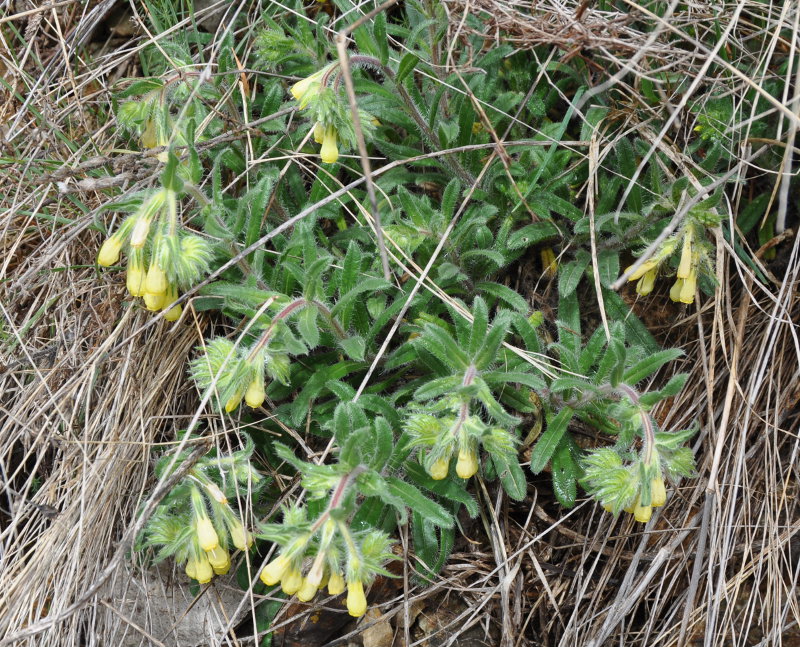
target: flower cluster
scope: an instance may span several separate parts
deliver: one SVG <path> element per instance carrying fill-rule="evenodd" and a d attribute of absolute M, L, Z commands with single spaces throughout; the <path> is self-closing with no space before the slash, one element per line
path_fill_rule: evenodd
<path fill-rule="evenodd" d="M 243 527 L 241 522 L 230 507 L 227 500 L 215 484 L 205 484 L 210 496 L 215 514 L 215 521 L 209 516 L 206 501 L 196 487 L 191 489 L 192 517 L 192 536 L 186 548 L 187 556 L 185 571 L 188 576 L 202 584 L 209 582 L 214 575 L 225 575 L 231 566 L 229 550 L 230 546 L 243 551 L 248 549 L 252 544 L 252 536 Z"/>
<path fill-rule="evenodd" d="M 208 456 L 201 458 L 190 472 L 164 499 L 147 525 L 144 546 L 158 547 L 157 561 L 173 555 L 177 563 L 185 563 L 185 571 L 188 576 L 202 584 L 208 583 L 216 575 L 226 574 L 231 566 L 231 549 L 247 551 L 253 545 L 253 536 L 244 527 L 239 517 L 229 503 L 228 495 L 238 496 L 249 490 L 257 490 L 264 480 L 249 462 L 254 446 L 249 442 L 247 447 L 227 457 Z M 162 470 L 170 462 L 162 458 L 156 471 Z M 223 484 L 225 491 L 217 484 L 217 480 Z"/>
<path fill-rule="evenodd" d="M 623 460 L 617 452 L 611 449 L 600 449 L 590 454 L 585 461 L 586 477 L 590 484 L 590 490 L 605 510 L 617 514 L 622 510 L 633 515 L 636 521 L 645 523 L 651 519 L 653 508 L 664 506 L 666 502 L 666 488 L 661 466 L 656 452 L 648 463 L 643 460 L 634 460 L 628 464 L 624 464 Z"/>
<path fill-rule="evenodd" d="M 670 291 L 671 301 L 690 304 L 694 301 L 699 276 L 703 274 L 713 278 L 713 265 L 710 254 L 711 248 L 703 235 L 706 227 L 707 214 L 703 213 L 703 217 L 689 218 L 678 235 L 669 238 L 663 242 L 654 255 L 629 276 L 628 281 L 637 281 L 636 290 L 638 294 L 645 296 L 651 293 L 654 287 L 656 278 L 666 261 L 672 257 L 680 247 L 680 257 L 676 274 L 676 280 Z"/>
<path fill-rule="evenodd" d="M 489 426 L 477 416 L 469 414 L 469 403 L 454 403 L 454 413 L 439 417 L 426 413 L 414 413 L 408 417 L 405 427 L 412 437 L 411 446 L 419 446 L 426 448 L 421 463 L 433 480 L 441 480 L 449 476 L 451 459 L 456 456 L 455 472 L 461 479 L 468 479 L 477 473 L 480 465 L 478 455 L 481 446 L 492 454 L 513 456 L 516 452 L 515 442 L 510 433 L 502 428 Z"/>
<path fill-rule="evenodd" d="M 312 116 L 313 129 L 312 133 L 315 142 L 321 145 L 320 156 L 323 163 L 332 164 L 338 160 L 340 145 L 351 146 L 355 141 L 355 136 L 348 106 L 340 99 L 338 90 L 341 82 L 338 63 L 331 63 L 291 86 L 290 91 L 301 110 L 308 110 Z M 368 135 L 378 122 L 368 113 L 360 111 L 361 125 Z M 370 57 L 353 57 L 355 62 Z"/>
<path fill-rule="evenodd" d="M 167 321 L 176 321 L 181 313 L 181 306 L 171 306 L 178 298 L 179 288 L 187 288 L 208 271 L 211 254 L 210 246 L 205 240 L 193 234 L 187 234 L 180 230 L 177 223 L 177 194 L 170 189 L 162 188 L 143 197 L 137 210 L 125 219 L 117 231 L 104 242 L 99 251 L 97 261 L 100 266 L 107 267 L 118 263 L 121 253 L 125 251 L 128 258 L 126 283 L 129 293 L 135 297 L 142 297 L 147 309 L 153 311 L 162 311 Z"/>
<path fill-rule="evenodd" d="M 350 615 L 356 617 L 363 616 L 367 609 L 367 601 L 364 589 L 379 574 L 389 575 L 382 565 L 393 556 L 390 550 L 392 542 L 384 532 L 373 530 L 355 533 L 336 511 L 349 479 L 347 474 L 333 491 L 328 509 L 312 524 L 308 521 L 305 508 L 298 506 L 285 507 L 283 523 L 264 525 L 262 536 L 275 542 L 281 546 L 279 554 L 262 569 L 260 579 L 267 587 L 279 584 L 286 595 L 296 595 L 301 602 L 311 601 L 319 591 L 327 587 L 329 595 L 339 595 L 347 591 L 346 605 Z"/>

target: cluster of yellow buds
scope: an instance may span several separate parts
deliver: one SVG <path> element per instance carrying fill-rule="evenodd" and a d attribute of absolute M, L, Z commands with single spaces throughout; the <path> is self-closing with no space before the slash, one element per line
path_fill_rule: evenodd
<path fill-rule="evenodd" d="M 652 292 L 660 268 L 664 261 L 668 259 L 674 252 L 678 244 L 676 239 L 667 239 L 652 257 L 645 262 L 635 271 L 629 276 L 628 281 L 637 281 L 636 292 L 642 296 L 647 296 Z"/>
<path fill-rule="evenodd" d="M 253 543 L 252 535 L 245 530 L 241 522 L 229 507 L 227 500 L 219 489 L 211 482 L 204 484 L 216 503 L 215 510 L 218 514 L 214 516 L 222 522 L 219 529 L 209 515 L 199 492 L 196 488 L 192 488 L 191 498 L 193 511 L 194 530 L 190 543 L 185 571 L 188 576 L 202 584 L 208 583 L 216 575 L 224 575 L 229 571 L 231 563 L 228 543 L 238 550 L 246 551 Z"/>
<path fill-rule="evenodd" d="M 643 523 L 648 522 L 652 515 L 653 508 L 662 507 L 666 502 L 666 489 L 663 477 L 660 476 L 650 481 L 649 504 L 643 502 L 642 491 L 637 495 L 635 501 L 630 505 L 623 508 L 626 513 L 633 514 L 636 521 Z M 612 506 L 606 504 L 602 507 L 607 511 L 612 511 Z"/>
<path fill-rule="evenodd" d="M 709 245 L 702 234 L 707 225 L 702 221 L 689 218 L 679 234 L 666 240 L 654 255 L 629 276 L 628 281 L 637 281 L 636 292 L 644 297 L 653 290 L 660 266 L 680 248 L 680 258 L 676 274 L 676 280 L 669 293 L 672 301 L 689 304 L 694 301 L 699 273 L 705 268 L 705 273 L 710 274 L 707 268 L 712 265 L 708 253 Z"/>
<path fill-rule="evenodd" d="M 463 479 L 469 479 L 477 473 L 479 466 L 479 462 L 477 452 L 474 447 L 467 447 L 459 449 L 456 465 L 456 474 Z M 428 468 L 428 472 L 432 479 L 437 480 L 441 480 L 447 477 L 449 473 L 450 455 L 439 457 L 431 462 Z"/>
<path fill-rule="evenodd" d="M 202 239 L 193 235 L 179 236 L 176 232 L 177 195 L 171 190 L 163 188 L 144 198 L 140 206 L 134 214 L 125 219 L 117 231 L 104 242 L 98 254 L 98 265 L 106 267 L 117 264 L 125 245 L 128 259 L 126 285 L 131 296 L 141 297 L 149 311 L 162 311 L 167 321 L 176 321 L 183 311 L 180 305 L 170 307 L 178 298 L 178 282 L 191 283 L 207 271 L 211 253 L 207 243 Z"/>
<path fill-rule="evenodd" d="M 507 430 L 487 425 L 477 416 L 469 415 L 469 404 L 463 401 L 458 407 L 458 415 L 439 417 L 424 413 L 414 414 L 407 419 L 406 429 L 412 437 L 411 446 L 427 446 L 427 451 L 421 463 L 432 479 L 437 480 L 445 479 L 449 475 L 451 459 L 455 455 L 457 459 L 455 467 L 456 476 L 466 480 L 478 473 L 480 467 L 479 450 L 481 446 L 491 454 L 510 454 L 515 451 L 514 442 Z"/>
<path fill-rule="evenodd" d="M 326 81 L 329 73 L 337 64 L 332 64 L 322 68 L 313 74 L 295 83 L 290 89 L 292 96 L 298 101 L 300 109 L 306 108 L 313 100 L 318 99 L 323 92 L 327 85 Z M 330 164 L 335 163 L 339 158 L 338 141 L 338 130 L 330 119 L 317 120 L 313 128 L 313 136 L 316 143 L 321 144 L 320 155 L 322 162 Z M 323 108 L 319 113 L 328 113 L 327 109 Z M 323 103 L 330 103 L 329 100 Z"/>
<path fill-rule="evenodd" d="M 694 244 L 693 245 L 694 229 L 692 226 L 687 226 L 684 235 L 680 261 L 677 272 L 677 279 L 670 291 L 670 298 L 674 301 L 689 304 L 693 302 L 695 294 L 697 281 L 697 269 L 700 258 L 699 254 L 693 250 Z"/>
<path fill-rule="evenodd" d="M 388 575 L 381 565 L 393 557 L 389 549 L 391 541 L 384 532 L 373 530 L 354 534 L 342 517 L 333 518 L 331 514 L 342 502 L 349 483 L 356 477 L 357 470 L 342 477 L 331 494 L 329 506 L 311 526 L 307 523 L 304 509 L 296 506 L 284 509 L 284 524 L 271 524 L 264 527 L 264 536 L 281 542 L 282 546 L 279 554 L 262 568 L 260 579 L 267 586 L 280 585 L 285 595 L 296 595 L 301 602 L 310 602 L 325 586 L 329 595 L 339 595 L 347 591 L 346 606 L 351 617 L 360 617 L 366 613 L 367 603 L 364 587 L 380 572 Z M 305 569 L 304 560 L 313 557 L 309 566 Z"/>

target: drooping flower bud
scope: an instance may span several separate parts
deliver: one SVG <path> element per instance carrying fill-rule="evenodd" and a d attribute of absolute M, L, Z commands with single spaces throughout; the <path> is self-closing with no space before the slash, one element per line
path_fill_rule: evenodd
<path fill-rule="evenodd" d="M 237 522 L 229 527 L 229 532 L 233 546 L 239 550 L 246 551 L 252 544 L 253 540 L 251 535 L 243 527 L 241 523 L 237 521 Z"/>
<path fill-rule="evenodd" d="M 313 138 L 317 144 L 322 144 L 324 139 L 324 127 L 321 122 L 316 122 L 313 131 Z"/>
<path fill-rule="evenodd" d="M 260 576 L 261 581 L 267 586 L 273 586 L 282 580 L 290 564 L 290 560 L 283 555 L 279 555 L 265 566 L 262 570 Z"/>
<path fill-rule="evenodd" d="M 218 546 L 210 551 L 206 551 L 207 558 L 213 569 L 217 575 L 222 575 L 228 572 L 231 564 L 228 551 L 220 546 Z"/>
<path fill-rule="evenodd" d="M 654 269 L 647 272 L 641 277 L 637 283 L 636 290 L 637 293 L 642 296 L 646 296 L 652 292 L 655 282 L 657 274 L 657 271 Z"/>
<path fill-rule="evenodd" d="M 677 272 L 677 278 L 684 279 L 688 278 L 692 267 L 692 236 L 691 229 L 689 229 L 684 236 L 681 257 Z"/>
<path fill-rule="evenodd" d="M 634 517 L 638 522 L 645 523 L 649 521 L 652 515 L 652 506 L 642 506 L 637 499 L 637 503 L 634 508 L 633 513 Z"/>
<path fill-rule="evenodd" d="M 238 391 L 233 394 L 225 404 L 225 411 L 229 413 L 233 412 L 239 405 L 242 399 L 242 392 Z"/>
<path fill-rule="evenodd" d="M 363 588 L 363 583 L 359 580 L 349 580 L 347 584 L 347 606 L 349 615 L 356 617 L 361 617 L 366 613 L 367 603 Z"/>
<path fill-rule="evenodd" d="M 677 279 L 673 285 L 670 290 L 670 299 L 675 302 L 681 302 L 681 294 L 683 290 L 685 279 Z"/>
<path fill-rule="evenodd" d="M 456 472 L 459 477 L 463 479 L 467 479 L 473 476 L 478 470 L 478 459 L 475 450 L 460 450 L 456 467 Z"/>
<path fill-rule="evenodd" d="M 296 595 L 298 599 L 303 602 L 307 602 L 313 599 L 317 592 L 317 586 L 315 585 L 307 578 L 304 578 L 301 586 Z"/>
<path fill-rule="evenodd" d="M 155 295 L 162 295 L 166 294 L 168 286 L 168 282 L 166 274 L 163 269 L 159 266 L 158 261 L 154 259 L 151 263 L 148 269 L 145 281 L 145 292 Z"/>
<path fill-rule="evenodd" d="M 344 592 L 345 588 L 345 580 L 342 574 L 337 572 L 331 574 L 328 581 L 327 587 L 329 595 L 338 595 Z"/>
<path fill-rule="evenodd" d="M 136 257 L 135 251 L 129 261 L 127 269 L 126 286 L 131 296 L 139 297 L 144 295 L 145 274 L 142 265 Z"/>
<path fill-rule="evenodd" d="M 449 470 L 449 460 L 445 458 L 439 458 L 430 466 L 429 473 L 432 479 L 437 480 L 441 480 L 447 477 Z"/>
<path fill-rule="evenodd" d="M 165 307 L 177 300 L 179 295 L 178 294 L 177 286 L 173 284 L 170 284 L 164 297 L 162 307 Z M 182 305 L 179 304 L 164 312 L 164 318 L 168 321 L 172 322 L 178 320 L 182 312 Z"/>
<path fill-rule="evenodd" d="M 161 310 L 164 304 L 165 298 L 165 294 L 155 294 L 145 291 L 143 296 L 145 305 L 147 309 L 154 312 Z"/>
<path fill-rule="evenodd" d="M 210 582 L 213 577 L 213 569 L 210 563 L 206 557 L 202 556 L 196 563 L 196 578 L 199 583 L 204 584 Z"/>
<path fill-rule="evenodd" d="M 294 595 L 300 588 L 303 582 L 303 577 L 301 571 L 295 567 L 285 575 L 281 581 L 281 590 L 287 595 Z"/>
<path fill-rule="evenodd" d="M 200 547 L 205 551 L 211 551 L 219 546 L 219 539 L 215 529 L 211 520 L 208 516 L 198 518 L 196 525 L 196 529 L 195 530 Z"/>
<path fill-rule="evenodd" d="M 320 154 L 322 162 L 331 164 L 337 162 L 339 154 L 337 144 L 337 131 L 332 125 L 325 128 Z"/>
<path fill-rule="evenodd" d="M 245 400 L 248 406 L 252 408 L 257 408 L 261 406 L 265 399 L 265 392 L 263 384 L 260 379 L 254 379 L 249 385 L 245 393 Z"/>
<path fill-rule="evenodd" d="M 658 266 L 658 262 L 654 260 L 649 260 L 644 263 L 635 271 L 628 277 L 628 282 L 632 281 L 637 280 L 643 277 L 648 271 L 655 270 Z M 626 272 L 631 269 L 629 266 L 626 270 Z"/>
<path fill-rule="evenodd" d="M 666 490 L 663 478 L 657 478 L 651 480 L 651 505 L 654 507 L 659 507 L 664 505 L 666 501 Z"/>
<path fill-rule="evenodd" d="M 684 281 L 679 294 L 679 301 L 686 304 L 691 304 L 694 300 L 696 288 L 696 270 L 692 267 L 687 278 Z"/>
<path fill-rule="evenodd" d="M 118 262 L 123 243 L 122 239 L 116 235 L 114 235 L 105 240 L 99 251 L 97 261 L 98 265 L 106 267 L 116 264 Z"/>
<path fill-rule="evenodd" d="M 301 101 L 308 91 L 312 90 L 312 86 L 320 84 L 318 82 L 324 71 L 324 69 L 318 71 L 311 75 L 297 82 L 291 86 L 290 91 L 292 95 L 296 100 Z"/>

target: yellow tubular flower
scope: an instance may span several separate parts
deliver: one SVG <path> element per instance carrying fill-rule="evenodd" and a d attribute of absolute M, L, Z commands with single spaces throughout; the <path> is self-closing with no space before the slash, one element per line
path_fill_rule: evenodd
<path fill-rule="evenodd" d="M 677 278 L 684 279 L 688 278 L 692 267 L 692 236 L 690 228 L 684 236 L 682 249 L 681 258 L 677 272 Z"/>
<path fill-rule="evenodd" d="M 155 295 L 162 295 L 166 294 L 168 287 L 168 283 L 165 271 L 159 266 L 158 261 L 153 261 L 148 269 L 145 281 L 145 292 Z"/>
<path fill-rule="evenodd" d="M 313 138 L 317 144 L 322 144 L 324 139 L 324 127 L 321 122 L 317 122 L 314 127 L 313 132 Z"/>
<path fill-rule="evenodd" d="M 205 551 L 211 551 L 215 549 L 219 546 L 219 539 L 213 524 L 209 518 L 207 516 L 198 518 L 196 524 L 196 528 L 195 530 L 200 547 Z"/>
<path fill-rule="evenodd" d="M 651 293 L 654 287 L 657 271 L 654 269 L 647 272 L 641 277 L 637 283 L 636 290 L 637 293 L 642 296 L 646 296 Z"/>
<path fill-rule="evenodd" d="M 289 567 L 290 563 L 289 559 L 282 555 L 279 555 L 264 567 L 261 572 L 260 577 L 261 581 L 267 586 L 273 586 L 281 581 Z"/>
<path fill-rule="evenodd" d="M 165 294 L 155 294 L 148 292 L 144 292 L 144 301 L 146 306 L 148 310 L 153 311 L 157 311 L 161 310 L 165 303 Z"/>
<path fill-rule="evenodd" d="M 633 513 L 634 517 L 638 522 L 645 523 L 649 521 L 652 515 L 652 506 L 641 506 L 638 502 L 635 508 L 634 507 Z"/>
<path fill-rule="evenodd" d="M 131 296 L 139 297 L 144 295 L 144 291 L 145 273 L 140 263 L 134 259 L 130 259 L 127 269 L 126 286 Z"/>
<path fill-rule="evenodd" d="M 344 578 L 341 574 L 337 572 L 330 575 L 327 585 L 329 595 L 338 595 L 344 592 L 345 588 L 345 582 Z"/>
<path fill-rule="evenodd" d="M 337 131 L 333 126 L 329 126 L 325 129 L 320 154 L 322 162 L 327 163 L 335 163 L 338 159 L 339 154 L 337 144 Z"/>
<path fill-rule="evenodd" d="M 670 291 L 670 299 L 675 302 L 681 301 L 681 293 L 682 293 L 685 281 L 684 279 L 677 279 L 673 285 Z"/>
<path fill-rule="evenodd" d="M 654 507 L 659 507 L 664 505 L 666 501 L 666 490 L 663 478 L 658 478 L 651 480 L 651 505 Z"/>
<path fill-rule="evenodd" d="M 282 591 L 287 595 L 293 595 L 301 588 L 303 581 L 303 577 L 301 571 L 296 568 L 292 570 L 282 579 L 281 584 Z"/>
<path fill-rule="evenodd" d="M 550 246 L 541 250 L 540 254 L 543 267 L 543 273 L 550 276 L 554 276 L 557 272 L 558 266 L 554 251 Z"/>
<path fill-rule="evenodd" d="M 601 504 L 601 506 L 605 511 L 609 512 L 613 512 L 613 506 L 610 504 L 605 503 Z"/>
<path fill-rule="evenodd" d="M 467 479 L 473 476 L 478 470 L 478 460 L 475 450 L 470 450 L 466 451 L 462 450 L 459 453 L 456 468 L 457 475 L 463 479 Z"/>
<path fill-rule="evenodd" d="M 191 557 L 187 562 L 185 567 L 185 571 L 186 575 L 192 579 L 197 579 L 197 575 L 196 562 Z"/>
<path fill-rule="evenodd" d="M 220 546 L 218 546 L 210 551 L 206 551 L 206 555 L 212 567 L 217 574 L 224 574 L 230 566 L 230 557 L 228 551 Z"/>
<path fill-rule="evenodd" d="M 241 401 L 242 397 L 242 392 L 237 392 L 225 403 L 225 411 L 229 413 L 233 412 L 239 405 Z"/>
<path fill-rule="evenodd" d="M 365 614 L 367 607 L 367 601 L 363 589 L 363 583 L 359 580 L 350 580 L 347 584 L 348 593 L 346 602 L 349 615 L 356 617 L 360 617 Z"/>
<path fill-rule="evenodd" d="M 441 458 L 433 462 L 428 472 L 433 480 L 441 480 L 447 477 L 449 470 L 449 460 L 445 458 Z"/>
<path fill-rule="evenodd" d="M 691 268 L 689 275 L 684 281 L 679 294 L 679 301 L 686 304 L 691 304 L 694 300 L 696 285 L 696 272 L 694 268 Z"/>
<path fill-rule="evenodd" d="M 658 262 L 653 260 L 649 260 L 644 263 L 634 272 L 628 277 L 628 282 L 632 281 L 637 280 L 643 277 L 647 273 L 658 268 Z M 626 270 L 627 271 L 633 266 L 629 266 Z"/>
<path fill-rule="evenodd" d="M 252 408 L 257 408 L 261 406 L 265 399 L 265 391 L 262 383 L 257 378 L 249 384 L 244 397 L 245 397 L 246 404 Z"/>
<path fill-rule="evenodd" d="M 123 242 L 121 238 L 115 235 L 105 240 L 99 251 L 97 261 L 98 265 L 106 267 L 116 264 L 118 262 Z"/>
<path fill-rule="evenodd" d="M 315 82 L 313 75 L 294 84 L 290 89 L 291 94 L 296 100 L 300 101 L 309 90 Z"/>
<path fill-rule="evenodd" d="M 144 148 L 154 148 L 156 145 L 156 134 L 155 121 L 151 119 L 146 122 L 145 128 L 142 133 L 141 138 L 141 143 Z"/>
<path fill-rule="evenodd" d="M 248 549 L 252 544 L 253 540 L 251 535 L 243 527 L 241 523 L 237 521 L 237 522 L 229 527 L 229 532 L 233 546 L 239 550 L 244 551 Z"/>
<path fill-rule="evenodd" d="M 209 560 L 204 556 L 202 556 L 196 563 L 196 575 L 195 579 L 201 584 L 209 583 L 213 577 L 214 572 Z"/>
<path fill-rule="evenodd" d="M 304 578 L 302 584 L 296 594 L 298 599 L 303 602 L 308 602 L 313 599 L 316 594 L 317 590 L 317 586 L 311 582 L 308 578 Z"/>
<path fill-rule="evenodd" d="M 163 300 L 162 307 L 165 307 L 177 300 L 178 296 L 177 285 L 170 284 Z M 179 304 L 164 312 L 164 318 L 168 321 L 172 322 L 178 320 L 182 312 L 182 305 Z"/>

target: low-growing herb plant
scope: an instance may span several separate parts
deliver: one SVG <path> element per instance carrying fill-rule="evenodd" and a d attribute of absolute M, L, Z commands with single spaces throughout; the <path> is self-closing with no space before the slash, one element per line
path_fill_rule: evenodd
<path fill-rule="evenodd" d="M 345 93 L 342 69 L 326 32 L 328 15 L 319 11 L 315 21 L 290 16 L 275 5 L 266 12 L 254 46 L 263 75 L 253 75 L 248 101 L 231 36 L 224 36 L 215 75 L 197 74 L 188 44 L 171 44 L 173 70 L 131 84 L 119 95 L 118 120 L 143 148 L 162 147 L 157 158 L 164 164 L 157 187 L 124 198 L 109 207 L 128 214 L 99 250 L 98 264 L 113 267 L 125 253 L 128 291 L 170 322 L 181 317 L 178 294 L 191 292 L 193 308 L 233 322 L 236 332 L 211 338 L 196 349 L 189 375 L 220 414 L 246 419 L 250 441 L 230 456 L 211 452 L 166 496 L 139 543 L 160 558 L 173 557 L 200 584 L 229 570 L 232 550 L 275 550 L 259 580 L 307 603 L 325 586 L 331 595 L 345 593 L 348 613 L 361 617 L 367 610 L 366 589 L 377 575 L 388 576 L 396 526 L 410 521 L 422 579 L 432 577 L 448 557 L 460 509 L 474 516 L 479 510 L 469 491 L 474 476 L 497 482 L 514 500 L 524 500 L 529 486 L 520 451 L 532 443 L 529 469 L 534 475 L 550 468 L 554 497 L 565 508 L 575 505 L 581 488 L 615 516 L 624 510 L 643 523 L 668 499 L 667 484 L 694 475 L 693 453 L 684 445 L 694 431 L 659 430 L 651 410 L 680 391 L 686 378 L 680 374 L 662 384 L 652 378 L 680 352 L 662 349 L 611 286 L 625 262 L 655 240 L 690 189 L 680 180 L 665 194 L 659 159 L 629 191 L 622 211 L 616 210 L 626 177 L 631 177 L 635 146 L 622 136 L 616 148 L 620 174 L 602 172 L 594 225 L 576 204 L 587 173 L 587 159 L 561 142 L 571 136 L 572 112 L 562 97 L 584 91 L 580 73 L 558 73 L 552 86 L 507 45 L 474 51 L 469 72 L 445 73 L 434 64 L 442 15 L 436 7 L 410 2 L 389 20 L 384 12 L 355 30 L 350 55 L 363 133 L 378 164 L 374 180 L 394 276 L 384 277 L 360 174 L 353 117 Z M 659 275 L 676 275 L 671 299 L 687 305 L 714 283 L 708 230 L 721 225 L 713 210 L 715 196 L 694 209 L 630 277 L 641 297 L 653 296 Z M 276 498 L 262 473 L 268 469 L 298 475 L 308 500 L 284 503 L 279 520 L 265 518 Z M 514 287 L 511 270 L 534 265 L 541 285 L 553 283 L 552 318 L 532 306 L 532 292 Z M 609 320 L 595 331 L 585 331 L 577 303 L 598 286 Z M 290 428 L 301 424 L 328 449 L 319 463 L 298 459 Z M 601 433 L 597 447 L 582 449 L 569 429 L 575 419 Z M 246 529 L 230 501 L 242 497 L 264 522 Z M 259 124 L 247 143 L 225 133 L 245 115 Z M 508 138 L 503 160 L 493 156 L 495 134 Z M 584 129 L 608 117 L 608 111 L 591 109 Z M 533 418 L 545 421 L 540 434 L 530 429 Z M 354 8 L 344 0 L 333 3 L 342 13 Z M 600 251 L 591 252 L 591 237 L 600 238 Z M 196 285 L 211 274 L 215 279 L 197 291 Z M 431 267 L 426 281 L 418 268 Z"/>

